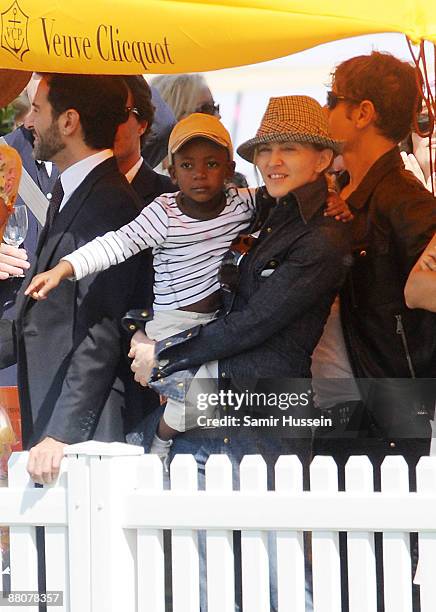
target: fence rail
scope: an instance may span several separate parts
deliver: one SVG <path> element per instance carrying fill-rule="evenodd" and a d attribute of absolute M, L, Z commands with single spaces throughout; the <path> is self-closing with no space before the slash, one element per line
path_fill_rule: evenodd
<path fill-rule="evenodd" d="M 238 589 L 241 585 L 244 612 L 271 612 L 270 583 L 277 586 L 277 607 L 280 612 L 305 612 L 307 568 L 311 565 L 314 612 L 341 612 L 344 574 L 340 553 L 339 532 L 347 532 L 347 590 L 349 612 L 375 612 L 377 608 L 377 581 L 383 563 L 385 612 L 412 612 L 412 565 L 410 551 L 410 532 L 418 532 L 421 612 L 435 612 L 436 592 L 436 458 L 422 457 L 417 468 L 417 493 L 409 493 L 408 467 L 402 457 L 387 457 L 382 466 L 382 492 L 374 492 L 372 466 L 366 457 L 352 457 L 346 467 L 346 492 L 338 492 L 337 466 L 330 457 L 316 457 L 310 467 L 311 491 L 303 491 L 303 470 L 297 456 L 280 456 L 275 468 L 275 491 L 268 490 L 267 467 L 261 456 L 245 456 L 240 465 L 239 490 L 233 490 L 234 476 L 229 459 L 223 455 L 211 456 L 206 466 L 205 490 L 198 491 L 198 471 L 193 457 L 179 454 L 171 465 L 171 490 L 163 490 L 162 466 L 157 456 L 143 455 L 141 449 L 132 446 L 91 442 L 69 447 L 56 485 L 35 489 L 26 473 L 27 453 L 15 453 L 10 460 L 8 487 L 0 489 L 0 525 L 10 526 L 10 575 L 12 591 L 38 589 L 36 526 L 45 527 L 45 570 L 47 591 L 64 591 L 63 610 L 70 612 L 165 612 L 171 590 L 173 612 L 194 612 L 200 609 L 202 577 L 207 573 L 208 612 L 234 612 Z M 374 532 L 383 532 L 383 553 L 379 560 L 374 545 Z M 171 529 L 171 552 L 164 542 L 164 529 Z M 240 552 L 234 548 L 234 531 L 240 532 Z M 308 553 L 304 532 L 311 532 L 311 547 Z M 172 584 L 168 589 L 168 559 L 170 555 Z M 35 604 L 25 610 L 39 610 Z"/>

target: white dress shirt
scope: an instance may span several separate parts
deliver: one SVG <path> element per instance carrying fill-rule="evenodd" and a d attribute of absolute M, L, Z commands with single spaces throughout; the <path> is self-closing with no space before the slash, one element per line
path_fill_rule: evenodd
<path fill-rule="evenodd" d="M 126 178 L 129 183 L 132 183 L 139 170 L 143 163 L 143 159 L 141 156 L 139 159 L 130 169 L 125 175 Z"/>
<path fill-rule="evenodd" d="M 60 211 L 64 208 L 71 196 L 92 170 L 100 164 L 113 156 L 113 151 L 110 149 L 105 149 L 83 159 L 64 170 L 60 176 L 60 178 L 64 194 L 59 210 Z"/>

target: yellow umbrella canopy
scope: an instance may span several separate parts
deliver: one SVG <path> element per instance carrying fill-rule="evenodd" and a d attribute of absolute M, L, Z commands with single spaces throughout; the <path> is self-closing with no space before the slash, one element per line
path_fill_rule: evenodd
<path fill-rule="evenodd" d="M 146 0 L 0 0 L 1 28 L 0 67 L 8 69 L 110 74 L 169 73 L 210 70 L 253 63 L 286 55 L 332 40 L 358 35 L 382 32 L 404 32 L 415 42 L 425 39 L 436 42 L 436 13 L 430 0 L 368 0 L 358 3 L 347 0 L 336 0 L 330 4 L 320 0 Z"/>

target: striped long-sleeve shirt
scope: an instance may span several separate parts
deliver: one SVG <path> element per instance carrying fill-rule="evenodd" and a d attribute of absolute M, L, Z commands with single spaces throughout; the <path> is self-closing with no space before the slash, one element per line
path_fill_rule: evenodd
<path fill-rule="evenodd" d="M 219 216 L 208 220 L 199 220 L 188 216 L 179 209 L 176 199 L 179 192 L 161 195 L 145 208 L 141 212 L 133 221 L 119 229 L 108 233 L 91 241 L 63 259 L 70 262 L 77 280 L 95 272 L 99 272 L 124 261 L 128 258 L 149 247 L 153 248 L 155 310 L 170 310 L 196 303 L 219 289 L 218 270 L 223 257 L 235 237 L 250 224 L 254 210 L 255 202 L 254 189 L 236 189 L 232 188 L 227 191 L 226 203 Z"/>

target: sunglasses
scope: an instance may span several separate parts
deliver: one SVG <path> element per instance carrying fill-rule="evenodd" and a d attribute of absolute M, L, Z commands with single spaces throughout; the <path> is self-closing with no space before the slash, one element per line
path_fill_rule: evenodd
<path fill-rule="evenodd" d="M 216 103 L 212 102 L 207 102 L 196 108 L 195 112 L 198 113 L 209 114 L 207 115 L 218 116 L 220 113 L 220 105 Z"/>
<path fill-rule="evenodd" d="M 240 234 L 232 243 L 229 250 L 225 256 L 219 269 L 218 276 L 221 288 L 225 291 L 232 293 L 237 289 L 239 282 L 239 267 L 243 259 L 255 244 L 258 239 L 250 234 Z"/>
<path fill-rule="evenodd" d="M 430 118 L 428 114 L 427 113 L 423 113 L 418 116 L 417 121 L 417 122 L 420 132 L 425 133 L 426 133 L 430 132 L 431 128 L 432 127 Z"/>
<path fill-rule="evenodd" d="M 138 109 L 135 107 L 126 107 L 125 110 L 127 114 L 129 114 L 131 113 L 135 115 L 139 118 L 140 117 L 140 113 Z"/>
<path fill-rule="evenodd" d="M 332 110 L 337 106 L 340 101 L 348 101 L 352 102 L 359 103 L 360 101 L 350 97 L 346 96 L 339 95 L 332 91 L 328 91 L 327 94 L 327 99 L 326 104 L 329 110 Z"/>

